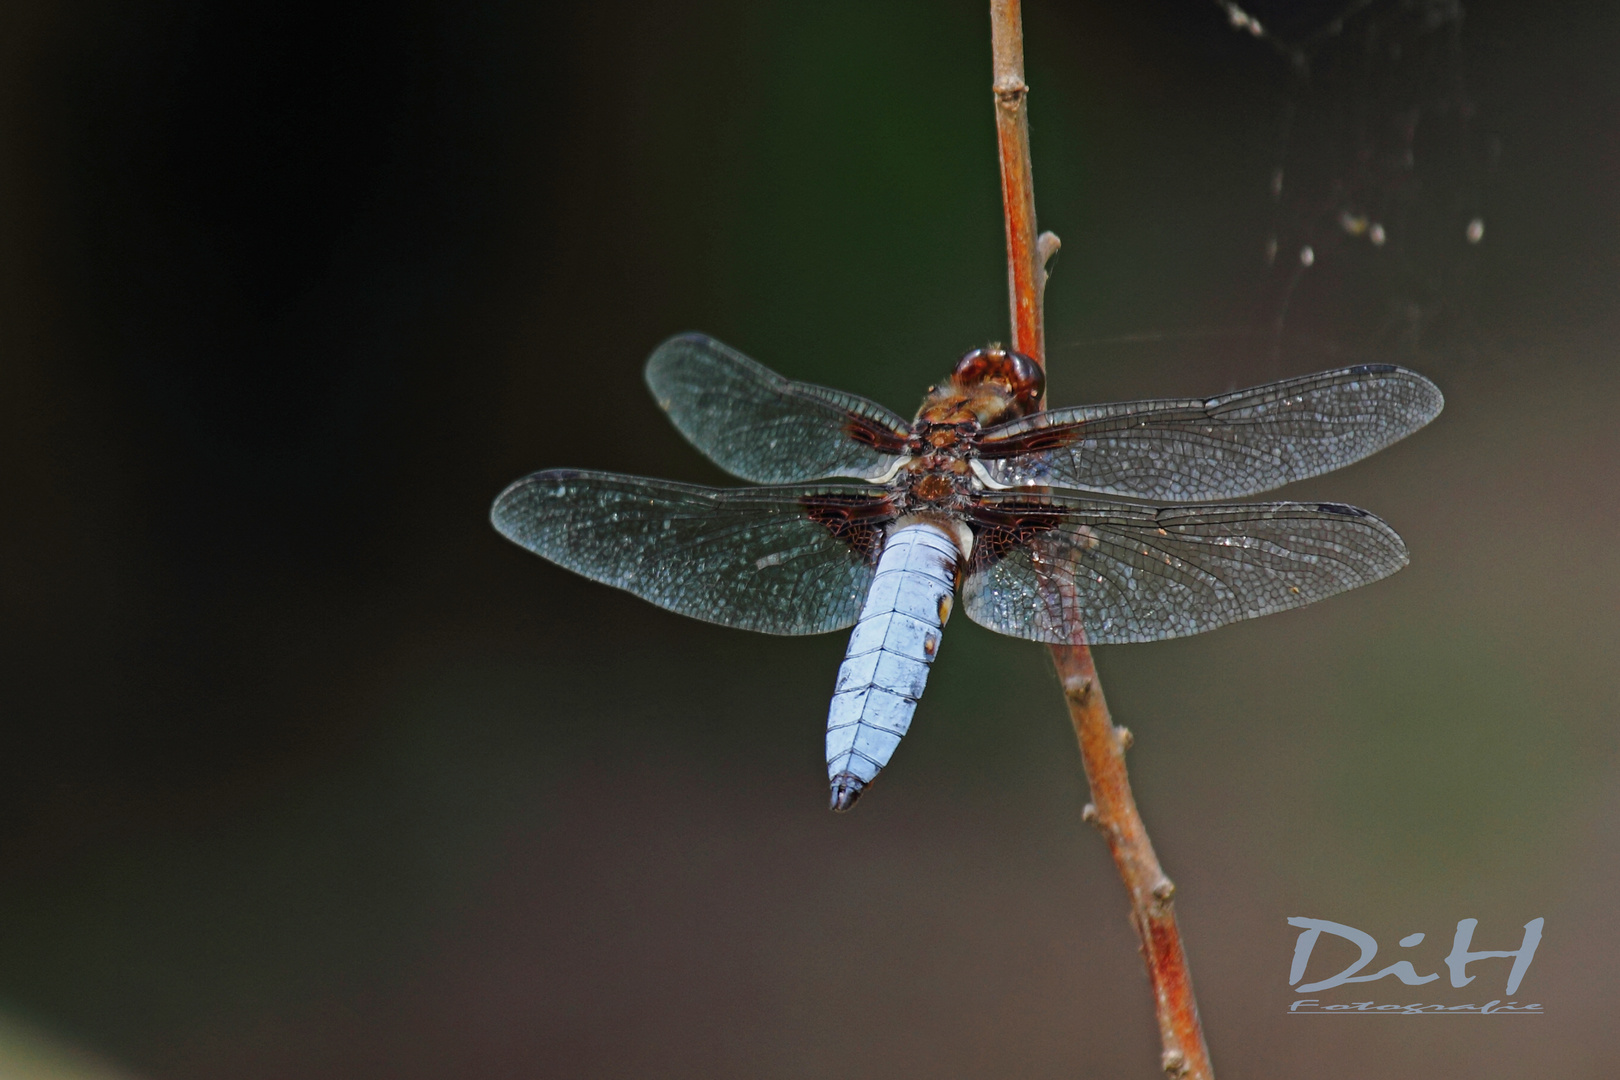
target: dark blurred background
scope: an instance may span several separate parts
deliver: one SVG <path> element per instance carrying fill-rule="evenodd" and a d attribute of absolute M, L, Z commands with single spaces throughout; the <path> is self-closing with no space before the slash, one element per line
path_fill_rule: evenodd
<path fill-rule="evenodd" d="M 0 1000 L 12 1024 L 144 1077 L 1154 1077 L 1158 1053 L 1148 992 L 1106 848 L 1078 819 L 1086 789 L 1045 653 L 956 619 L 914 726 L 882 783 L 847 817 L 826 812 L 821 726 L 843 636 L 776 640 L 689 622 L 564 573 L 502 541 L 486 524 L 491 497 L 522 473 L 563 464 L 726 483 L 664 423 L 639 380 L 643 357 L 669 333 L 701 328 L 791 375 L 855 390 L 906 412 L 964 348 L 1006 335 L 1005 277 L 984 3 L 223 4 L 186 0 L 18 0 L 0 14 Z M 1401 0 L 1256 6 L 1260 36 L 1213 3 L 1031 3 L 1025 13 L 1038 207 L 1065 245 L 1047 296 L 1053 404 L 1207 393 L 1356 360 L 1400 360 L 1437 380 L 1449 402 L 1433 427 L 1362 464 L 1287 491 L 1374 508 L 1409 541 L 1411 568 L 1358 594 L 1187 640 L 1098 651 L 1115 717 L 1133 729 L 1136 792 L 1173 878 L 1210 1041 L 1223 1076 L 1513 1077 L 1604 1072 L 1620 981 L 1619 547 L 1620 405 L 1620 8 Z M 1481 919 L 1475 947 L 1515 948 L 1527 919 L 1546 918 L 1545 940 L 1517 1000 L 1544 1003 L 1544 1018 L 1289 1018 L 1290 915 L 1334 919 L 1392 940 L 1422 929 L 1417 969 L 1438 971 L 1457 919 Z M 1482 962 L 1474 988 L 1380 984 L 1333 1000 L 1483 1001 L 1501 995 L 1504 961 Z"/>

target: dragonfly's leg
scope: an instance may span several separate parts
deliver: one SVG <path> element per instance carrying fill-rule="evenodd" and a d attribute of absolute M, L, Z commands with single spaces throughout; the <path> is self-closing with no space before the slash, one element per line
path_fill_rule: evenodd
<path fill-rule="evenodd" d="M 884 767 L 907 730 L 941 640 L 942 628 L 950 612 L 958 550 L 956 542 L 933 524 L 904 525 L 888 538 L 867 598 L 840 670 L 828 717 L 826 749 L 833 810 L 846 811 Z"/>

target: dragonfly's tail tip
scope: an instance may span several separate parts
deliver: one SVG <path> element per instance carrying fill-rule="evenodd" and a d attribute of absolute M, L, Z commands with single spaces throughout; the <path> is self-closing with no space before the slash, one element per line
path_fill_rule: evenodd
<path fill-rule="evenodd" d="M 864 790 L 865 782 L 849 773 L 841 773 L 832 779 L 830 790 L 830 807 L 833 811 L 842 813 L 852 808 Z"/>

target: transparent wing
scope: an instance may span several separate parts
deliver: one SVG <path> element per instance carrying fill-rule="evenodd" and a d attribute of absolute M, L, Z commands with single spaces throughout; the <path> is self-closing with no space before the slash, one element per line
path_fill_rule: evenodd
<path fill-rule="evenodd" d="M 989 496 L 969 514 L 977 535 L 962 589 L 964 608 L 971 619 L 1002 634 L 1050 643 L 1070 642 L 1077 622 L 1094 645 L 1149 641 L 1200 633 L 1228 623 L 1304 605 L 1385 577 L 1407 564 L 1407 550 L 1399 537 L 1384 521 L 1358 508 L 1336 504 L 1290 502 L 1162 508 L 1075 498 L 1004 495 Z"/>
<path fill-rule="evenodd" d="M 1244 497 L 1348 465 L 1416 431 L 1439 414 L 1444 401 L 1438 388 L 1423 376 L 1393 365 L 1364 365 L 1275 382 L 1215 398 L 1142 401 L 1043 412 L 986 430 L 978 444 L 978 454 L 992 481 L 1009 486 L 1056 486 L 1157 501 L 1196 501 Z"/>
<path fill-rule="evenodd" d="M 755 483 L 782 484 L 834 477 L 874 479 L 888 472 L 905 449 L 911 425 L 890 410 L 858 396 L 784 378 L 714 339 L 698 334 L 684 334 L 666 341 L 650 356 L 645 377 L 657 401 L 685 437 L 704 454 L 729 473 Z"/>
<path fill-rule="evenodd" d="M 557 564 L 593 580 L 626 590 L 668 610 L 725 626 L 783 635 L 814 634 L 853 626 L 869 586 L 891 512 L 886 494 L 867 485 L 805 485 L 770 488 L 714 489 L 607 473 L 554 470 L 533 474 L 509 486 L 493 503 L 492 522 L 505 537 Z"/>

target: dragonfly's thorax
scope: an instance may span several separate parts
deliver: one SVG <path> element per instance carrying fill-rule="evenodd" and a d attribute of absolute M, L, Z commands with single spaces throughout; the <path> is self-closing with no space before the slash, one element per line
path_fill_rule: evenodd
<path fill-rule="evenodd" d="M 978 422 L 970 419 L 953 422 L 934 422 L 920 419 L 914 423 L 908 446 L 908 460 L 899 477 L 902 491 L 914 509 L 945 509 L 955 507 L 973 493 L 973 482 L 967 455 L 973 443 L 973 437 L 980 429 Z"/>
<path fill-rule="evenodd" d="M 965 353 L 947 380 L 930 388 L 913 424 L 907 447 L 908 459 L 900 475 L 901 491 L 912 513 L 964 509 L 978 488 L 969 458 L 981 430 L 1025 415 L 1038 407 L 1044 388 L 1044 374 L 1032 358 L 994 344 Z"/>
<path fill-rule="evenodd" d="M 909 459 L 902 475 L 910 492 L 926 502 L 939 502 L 957 489 L 957 480 L 965 484 L 968 475 L 966 458 L 979 423 L 973 419 L 943 423 L 919 419 L 913 426 L 906 448 Z"/>
<path fill-rule="evenodd" d="M 973 436 L 980 428 L 979 422 L 971 419 L 943 422 L 920 419 L 914 422 L 907 446 L 907 454 L 917 463 L 927 462 L 927 467 L 931 468 L 961 459 L 971 446 Z"/>

